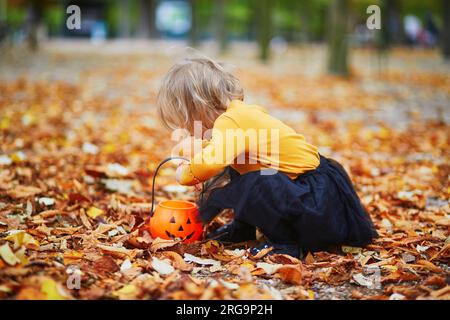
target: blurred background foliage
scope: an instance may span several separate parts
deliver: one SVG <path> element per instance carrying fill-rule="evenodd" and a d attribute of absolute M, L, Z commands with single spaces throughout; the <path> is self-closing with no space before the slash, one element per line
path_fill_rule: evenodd
<path fill-rule="evenodd" d="M 267 61 L 270 57 L 270 47 L 280 48 L 284 46 L 296 44 L 328 42 L 330 51 L 330 71 L 344 76 L 348 73 L 345 63 L 349 44 L 360 46 L 373 46 L 383 51 L 392 46 L 403 45 L 433 47 L 441 46 L 444 57 L 449 57 L 449 0 L 245 0 L 81 0 L 77 1 L 57 0 L 0 0 L 0 40 L 11 45 L 26 41 L 32 49 L 37 50 L 41 39 L 86 37 L 99 41 L 116 38 L 185 39 L 193 46 L 198 46 L 202 41 L 217 40 L 223 53 L 227 51 L 231 41 L 254 41 L 259 44 L 260 58 Z M 370 31 L 365 26 L 368 16 L 367 7 L 374 4 L 381 7 L 383 25 L 381 31 Z M 67 14 L 65 9 L 72 4 L 78 5 L 81 9 L 82 30 L 67 30 L 66 25 Z M 344 67 L 332 67 L 343 63 Z"/>

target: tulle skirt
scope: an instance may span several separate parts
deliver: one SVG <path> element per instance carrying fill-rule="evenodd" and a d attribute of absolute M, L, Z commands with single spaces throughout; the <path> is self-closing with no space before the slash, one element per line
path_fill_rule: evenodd
<path fill-rule="evenodd" d="M 295 244 L 304 250 L 313 251 L 326 249 L 338 245 L 364 246 L 370 243 L 377 233 L 371 220 L 354 189 L 353 185 L 344 168 L 337 161 L 321 156 L 319 168 L 301 175 L 294 180 L 280 172 L 273 175 L 262 175 L 260 171 L 256 171 L 241 175 L 231 169 L 231 181 L 225 187 L 214 189 L 200 209 L 201 216 L 204 221 L 209 221 L 223 209 L 233 209 L 236 219 L 259 228 L 271 242 L 282 244 Z"/>

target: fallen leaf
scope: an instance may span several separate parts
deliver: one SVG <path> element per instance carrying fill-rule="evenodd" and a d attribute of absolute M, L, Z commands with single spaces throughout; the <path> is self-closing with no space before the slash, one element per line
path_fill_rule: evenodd
<path fill-rule="evenodd" d="M 38 203 L 45 206 L 51 206 L 55 204 L 55 200 L 53 198 L 45 197 L 41 197 L 40 199 L 39 197 Z"/>
<path fill-rule="evenodd" d="M 300 285 L 302 281 L 302 272 L 299 266 L 287 265 L 285 265 L 277 269 L 276 273 L 277 275 L 283 282 L 296 285 Z"/>
<path fill-rule="evenodd" d="M 360 273 L 358 273 L 353 275 L 353 281 L 354 279 L 356 283 L 362 286 L 368 287 L 369 288 L 373 286 L 373 284 L 372 280 L 364 276 Z"/>
<path fill-rule="evenodd" d="M 193 267 L 194 266 L 190 265 L 183 260 L 183 257 L 176 252 L 172 251 L 165 251 L 161 254 L 172 261 L 172 265 L 177 269 L 183 271 L 188 272 L 192 271 Z"/>
<path fill-rule="evenodd" d="M 4 239 L 8 241 L 13 242 L 13 249 L 17 249 L 23 245 L 29 248 L 33 248 L 36 249 L 39 247 L 40 243 L 36 240 L 29 234 L 24 231 L 20 230 L 13 230 L 11 231 L 10 231 L 8 236 L 4 238 Z"/>
<path fill-rule="evenodd" d="M 127 270 L 131 269 L 133 266 L 130 260 L 129 259 L 125 259 L 122 264 L 121 263 L 120 270 L 121 272 L 125 272 Z"/>
<path fill-rule="evenodd" d="M 87 215 L 93 219 L 95 219 L 100 216 L 104 214 L 105 213 L 104 210 L 100 209 L 96 207 L 90 207 L 87 212 Z"/>
<path fill-rule="evenodd" d="M 220 266 L 221 265 L 220 261 L 215 260 L 211 259 L 205 259 L 199 258 L 188 253 L 185 253 L 184 256 L 184 260 L 187 262 L 193 262 L 197 264 L 204 265 Z"/>
<path fill-rule="evenodd" d="M 113 292 L 112 291 L 113 296 L 117 297 L 121 300 L 129 300 L 136 299 L 136 297 L 140 292 L 140 291 L 135 285 L 131 284 L 126 284 L 128 285 L 125 285 L 121 288 L 120 289 Z"/>
<path fill-rule="evenodd" d="M 390 295 L 389 300 L 404 300 L 407 298 L 403 295 L 398 293 L 392 293 L 394 294 Z"/>
<path fill-rule="evenodd" d="M 151 265 L 153 269 L 159 273 L 159 274 L 164 275 L 164 276 L 169 275 L 175 271 L 174 267 L 173 267 L 168 263 L 164 260 L 161 260 L 155 257 L 152 257 Z"/>
<path fill-rule="evenodd" d="M 46 301 L 47 300 L 67 300 L 67 294 L 66 292 L 63 296 L 64 291 L 55 281 L 49 278 L 46 278 L 46 279 L 42 281 L 41 290 L 41 292 L 45 294 Z"/>
<path fill-rule="evenodd" d="M 95 261 L 93 265 L 93 269 L 99 274 L 106 276 L 111 273 L 112 273 L 116 272 L 120 270 L 120 268 L 112 257 L 106 255 Z"/>
<path fill-rule="evenodd" d="M 305 257 L 305 261 L 307 264 L 311 264 L 315 262 L 314 256 L 310 253 L 312 252 L 308 252 L 307 256 Z"/>
<path fill-rule="evenodd" d="M 17 257 L 16 256 L 9 246 L 9 244 L 7 243 L 3 244 L 5 245 L 0 246 L 0 257 L 8 264 L 12 266 L 16 265 L 16 264 L 20 263 L 20 259 Z"/>
<path fill-rule="evenodd" d="M 162 239 L 158 237 L 159 238 L 154 239 L 150 247 L 150 251 L 153 252 L 155 252 L 159 250 L 171 247 L 179 243 L 178 241 Z"/>
<path fill-rule="evenodd" d="M 263 269 L 266 274 L 271 275 L 275 273 L 282 265 L 280 264 L 274 264 L 263 262 L 257 262 L 256 265 L 257 268 L 259 268 Z"/>
<path fill-rule="evenodd" d="M 252 257 L 255 259 L 260 259 L 267 255 L 267 254 L 273 250 L 273 247 L 267 247 L 269 248 L 265 248 L 261 250 L 255 255 Z"/>
<path fill-rule="evenodd" d="M 117 192 L 125 194 L 130 194 L 132 193 L 136 183 L 134 180 L 129 180 L 109 179 L 102 179 L 102 182 L 105 186 L 105 188 L 111 191 Z"/>
<path fill-rule="evenodd" d="M 118 247 L 103 245 L 98 244 L 97 247 L 106 252 L 112 255 L 120 257 L 131 256 L 132 252 L 132 250 L 127 249 L 123 247 Z"/>
<path fill-rule="evenodd" d="M 9 196 L 16 199 L 31 197 L 43 192 L 44 191 L 39 188 L 31 186 L 25 186 L 19 185 L 14 188 L 14 189 L 7 191 L 8 196 Z"/>
<path fill-rule="evenodd" d="M 362 250 L 363 249 L 359 247 L 343 246 L 342 245 L 342 250 L 344 253 L 348 253 L 357 254 L 361 252 Z"/>

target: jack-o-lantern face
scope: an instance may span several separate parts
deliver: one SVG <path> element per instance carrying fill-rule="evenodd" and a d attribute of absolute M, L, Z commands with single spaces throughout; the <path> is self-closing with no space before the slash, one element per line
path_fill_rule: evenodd
<path fill-rule="evenodd" d="M 200 239 L 202 234 L 203 229 L 202 224 L 198 217 L 199 213 L 198 208 L 194 202 L 169 200 L 159 203 L 149 221 L 149 229 L 153 238 L 160 237 L 158 238 L 166 239 L 183 240 L 184 243 L 190 243 Z"/>

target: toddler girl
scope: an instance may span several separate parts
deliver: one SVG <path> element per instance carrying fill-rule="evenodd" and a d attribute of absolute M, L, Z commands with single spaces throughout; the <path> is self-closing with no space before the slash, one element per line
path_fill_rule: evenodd
<path fill-rule="evenodd" d="M 214 189 L 203 203 L 199 204 L 201 217 L 206 224 L 224 209 L 233 209 L 235 218 L 231 223 L 216 230 L 208 237 L 227 242 L 240 242 L 254 239 L 257 227 L 269 241 L 251 250 L 254 254 L 263 248 L 273 247 L 271 252 L 288 254 L 299 257 L 306 251 L 327 250 L 341 245 L 366 246 L 377 235 L 372 222 L 361 203 L 346 172 L 340 164 L 319 154 L 317 147 L 307 142 L 304 137 L 281 121 L 273 117 L 263 107 L 243 102 L 244 95 L 238 79 L 221 64 L 206 58 L 196 58 L 182 61 L 173 66 L 165 77 L 158 96 L 158 111 L 163 123 L 170 129 L 184 128 L 193 136 L 204 139 L 200 144 L 200 150 L 192 155 L 189 162 L 181 164 L 177 170 L 177 181 L 183 185 L 196 185 L 219 175 L 226 169 L 231 179 L 226 186 Z M 180 154 L 189 154 L 185 142 Z M 204 134 L 200 137 L 195 128 Z"/>

